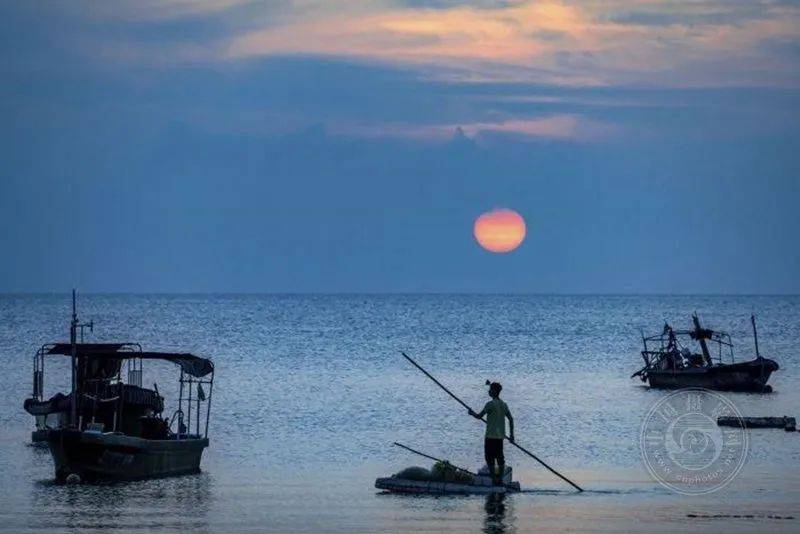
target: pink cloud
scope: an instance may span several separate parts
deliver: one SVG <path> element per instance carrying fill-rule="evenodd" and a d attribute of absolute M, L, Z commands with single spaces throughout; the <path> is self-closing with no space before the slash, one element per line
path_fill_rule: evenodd
<path fill-rule="evenodd" d="M 446 77 L 460 71 L 460 79 L 529 81 L 575 85 L 609 85 L 637 83 L 684 86 L 755 84 L 782 85 L 799 82 L 793 58 L 775 58 L 759 47 L 764 40 L 800 40 L 800 7 L 764 3 L 759 15 L 729 21 L 723 17 L 700 24 L 692 21 L 699 8 L 684 3 L 611 0 L 607 2 L 546 0 L 515 3 L 490 9 L 477 9 L 461 5 L 442 9 L 403 8 L 370 3 L 363 10 L 351 9 L 345 13 L 327 12 L 281 25 L 246 32 L 231 39 L 226 50 L 227 58 L 237 58 L 276 54 L 306 53 L 423 65 L 429 75 Z M 673 14 L 675 23 L 659 25 L 617 21 L 614 15 L 637 9 Z M 761 71 L 766 66 L 775 76 L 751 79 L 741 73 Z M 717 67 L 707 74 L 703 65 Z M 724 2 L 715 7 L 725 12 Z M 681 23 L 681 14 L 686 15 L 686 22 Z"/>
<path fill-rule="evenodd" d="M 326 126 L 327 131 L 334 135 L 373 138 L 391 137 L 434 142 L 446 142 L 458 134 L 478 140 L 486 134 L 496 133 L 544 139 L 581 141 L 585 142 L 598 141 L 611 136 L 617 132 L 617 128 L 610 124 L 592 121 L 576 115 L 565 114 L 539 118 L 523 119 L 512 119 L 501 121 L 485 121 L 456 124 L 456 123 L 425 125 L 390 123 L 375 125 L 360 125 L 334 124 Z"/>

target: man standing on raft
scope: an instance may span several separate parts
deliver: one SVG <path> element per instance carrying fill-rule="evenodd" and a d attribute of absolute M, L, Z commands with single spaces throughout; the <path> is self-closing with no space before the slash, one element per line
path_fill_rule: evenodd
<path fill-rule="evenodd" d="M 509 409 L 505 402 L 499 398 L 502 387 L 498 382 L 491 382 L 489 390 L 489 394 L 492 400 L 488 401 L 480 413 L 476 413 L 470 409 L 468 414 L 481 420 L 486 415 L 485 452 L 485 461 L 492 475 L 493 485 L 502 485 L 502 480 L 505 468 L 505 463 L 503 449 L 503 441 L 505 437 L 505 419 L 508 418 L 510 430 L 509 441 L 514 442 L 514 421 Z M 496 460 L 499 470 L 496 472 L 494 466 Z"/>

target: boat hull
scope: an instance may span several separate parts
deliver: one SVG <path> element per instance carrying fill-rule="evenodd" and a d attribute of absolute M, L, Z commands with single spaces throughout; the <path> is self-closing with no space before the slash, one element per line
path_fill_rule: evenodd
<path fill-rule="evenodd" d="M 48 444 L 54 463 L 56 480 L 65 481 L 69 475 L 77 475 L 82 480 L 91 481 L 103 479 L 108 480 L 132 480 L 180 475 L 199 472 L 202 452 L 208 445 L 208 438 L 152 440 L 118 434 L 107 434 L 79 431 L 71 429 L 49 430 L 47 438 Z"/>
<path fill-rule="evenodd" d="M 50 429 L 37 429 L 31 432 L 31 440 L 32 444 L 46 446 L 47 444 Z"/>
<path fill-rule="evenodd" d="M 773 371 L 778 369 L 777 363 L 772 360 L 762 359 L 732 364 L 719 365 L 712 367 L 700 367 L 676 370 L 649 370 L 646 376 L 651 387 L 669 389 L 693 387 L 717 390 L 758 392 L 768 392 L 773 389 L 767 383 Z"/>

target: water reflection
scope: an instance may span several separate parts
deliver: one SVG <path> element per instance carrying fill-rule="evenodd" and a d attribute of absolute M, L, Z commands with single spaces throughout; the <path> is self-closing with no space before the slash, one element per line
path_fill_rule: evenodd
<path fill-rule="evenodd" d="M 509 524 L 509 519 L 507 516 L 506 494 L 487 494 L 484 508 L 486 513 L 484 520 L 484 526 L 483 531 L 487 533 L 503 533 L 509 531 L 509 529 L 513 530 L 513 526 Z"/>
<path fill-rule="evenodd" d="M 29 527 L 33 529 L 64 530 L 127 529 L 169 529 L 209 531 L 209 513 L 213 499 L 213 477 L 207 473 L 136 482 L 94 484 L 60 485 L 48 480 L 33 484 L 31 498 L 32 513 L 28 515 Z"/>

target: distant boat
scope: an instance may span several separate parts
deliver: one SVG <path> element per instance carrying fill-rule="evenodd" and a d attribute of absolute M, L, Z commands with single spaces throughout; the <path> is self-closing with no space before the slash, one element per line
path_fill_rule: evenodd
<path fill-rule="evenodd" d="M 767 383 L 772 373 L 779 369 L 779 365 L 773 360 L 762 357 L 759 353 L 755 317 L 751 316 L 755 344 L 756 358 L 751 360 L 738 363 L 734 361 L 732 341 L 728 333 L 702 328 L 698 317 L 695 313 L 692 317 L 694 329 L 685 331 L 675 330 L 667 323 L 660 334 L 648 337 L 642 337 L 644 347 L 641 353 L 645 363 L 644 367 L 633 374 L 632 378 L 637 376 L 654 388 L 673 388 L 696 387 L 718 390 L 764 392 L 769 392 L 773 390 Z M 690 346 L 699 346 L 700 352 L 693 352 Z M 709 343 L 716 350 L 710 350 Z"/>
<path fill-rule="evenodd" d="M 24 409 L 36 418 L 37 427 L 32 436 L 34 442 L 46 442 L 53 458 L 56 479 L 60 481 L 105 479 L 124 480 L 159 477 L 199 472 L 202 453 L 209 443 L 208 432 L 211 398 L 213 391 L 214 366 L 211 360 L 185 353 L 145 352 L 138 343 L 77 343 L 77 329 L 81 327 L 75 311 L 75 296 L 73 291 L 73 314 L 70 331 L 70 343 L 45 344 L 34 357 L 33 396 L 24 402 Z M 155 384 L 152 390 L 142 387 L 142 360 L 164 360 L 176 364 L 180 368 L 178 406 L 169 418 L 163 418 L 164 400 Z M 71 360 L 71 390 L 68 394 L 58 393 L 48 399 L 44 398 L 44 362 L 48 356 L 69 356 Z M 127 368 L 127 381 L 123 382 L 122 369 L 124 363 Z"/>

